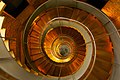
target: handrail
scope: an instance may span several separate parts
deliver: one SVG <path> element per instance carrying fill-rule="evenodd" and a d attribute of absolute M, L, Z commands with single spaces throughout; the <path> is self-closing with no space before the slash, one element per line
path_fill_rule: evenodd
<path fill-rule="evenodd" d="M 23 42 L 22 40 L 23 44 L 24 53 L 26 56 L 27 58 L 28 56 L 27 52 L 28 53 L 27 46 L 26 42 L 27 44 L 27 39 L 29 31 L 31 27 L 31 25 L 34 20 L 39 14 L 47 9 L 48 9 L 60 6 L 74 7 L 75 8 L 81 9 L 90 13 L 99 19 L 104 26 L 108 33 L 110 33 L 114 31 L 117 31 L 117 30 L 114 25 L 108 17 L 102 12 L 96 8 L 86 3 L 78 1 L 68 0 L 51 0 L 47 1 L 38 7 L 31 16 L 28 21 L 25 27 L 23 35 Z M 119 32 L 117 32 L 111 35 L 110 36 L 111 39 L 113 43 L 113 47 L 115 47 L 114 52 L 114 54 L 118 54 L 117 50 L 118 51 L 120 50 L 119 47 L 119 46 L 116 45 L 120 44 L 119 41 L 120 43 L 120 37 L 118 33 Z M 30 61 L 29 57 L 28 60 L 29 61 Z M 116 37 L 116 41 L 115 39 Z"/>

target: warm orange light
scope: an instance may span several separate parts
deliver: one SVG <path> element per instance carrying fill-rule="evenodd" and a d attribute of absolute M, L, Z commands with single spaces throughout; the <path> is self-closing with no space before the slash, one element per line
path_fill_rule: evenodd
<path fill-rule="evenodd" d="M 103 8 L 102 10 L 107 16 L 112 17 L 112 13 L 111 13 L 105 9 Z"/>

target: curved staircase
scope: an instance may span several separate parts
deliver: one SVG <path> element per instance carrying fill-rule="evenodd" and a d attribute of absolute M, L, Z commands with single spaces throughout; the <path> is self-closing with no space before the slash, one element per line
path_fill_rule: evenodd
<path fill-rule="evenodd" d="M 9 40 L 5 40 L 5 29 L 1 29 L 1 37 L 4 41 L 4 43 L 6 46 L 7 50 L 21 67 L 28 71 L 29 76 L 29 72 L 36 75 L 36 79 L 45 80 L 106 80 L 110 79 L 110 78 L 112 71 L 112 67 L 114 63 L 114 59 L 113 44 L 111 37 L 108 36 L 110 32 L 107 30 L 106 26 L 110 21 L 105 23 L 101 21 L 100 17 L 89 10 L 87 10 L 82 6 L 85 6 L 92 7 L 90 8 L 97 11 L 97 9 L 85 3 L 77 1 L 69 0 L 64 1 L 64 0 L 59 1 L 57 0 L 50 0 L 40 6 L 32 15 L 28 21 L 23 32 L 23 36 L 21 39 L 22 49 L 17 49 L 16 39 L 8 41 Z M 21 52 L 25 54 L 24 55 L 25 61 L 21 61 L 23 60 L 18 56 L 16 56 L 17 52 L 17 50 L 21 50 Z M 56 5 L 54 4 L 56 1 Z"/>

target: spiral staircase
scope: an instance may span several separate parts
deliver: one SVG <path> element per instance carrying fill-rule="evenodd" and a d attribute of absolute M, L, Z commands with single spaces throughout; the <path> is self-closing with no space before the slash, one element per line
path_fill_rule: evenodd
<path fill-rule="evenodd" d="M 117 69 L 113 67 L 115 63 L 114 60 L 117 59 L 116 56 L 119 52 L 119 45 L 118 47 L 120 40 L 119 35 L 117 30 L 113 24 L 106 15 L 94 7 L 86 3 L 78 1 L 70 0 L 49 0 L 44 3 L 37 8 L 33 13 L 28 20 L 24 29 L 21 34 L 22 34 L 20 41 L 18 39 L 12 38 L 6 38 L 5 35 L 5 29 L 1 27 L 0 50 L 1 50 L 0 59 L 0 68 L 17 79 L 20 80 L 110 80 L 120 80 L 117 78 L 119 77 L 114 74 Z M 17 40 L 22 45 L 22 49 L 17 47 Z M 20 55 L 25 54 L 21 57 L 17 55 L 16 56 L 18 50 L 22 52 L 18 54 Z M 4 17 L 0 17 L 0 18 L 3 22 Z M 22 60 L 24 56 L 25 60 Z"/>

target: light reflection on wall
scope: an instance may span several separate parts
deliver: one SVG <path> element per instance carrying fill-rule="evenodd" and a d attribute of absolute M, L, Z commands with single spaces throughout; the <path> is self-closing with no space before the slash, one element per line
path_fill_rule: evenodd
<path fill-rule="evenodd" d="M 109 0 L 106 5 L 102 8 L 102 10 L 112 21 L 115 25 L 117 29 L 120 29 L 120 0 Z"/>

